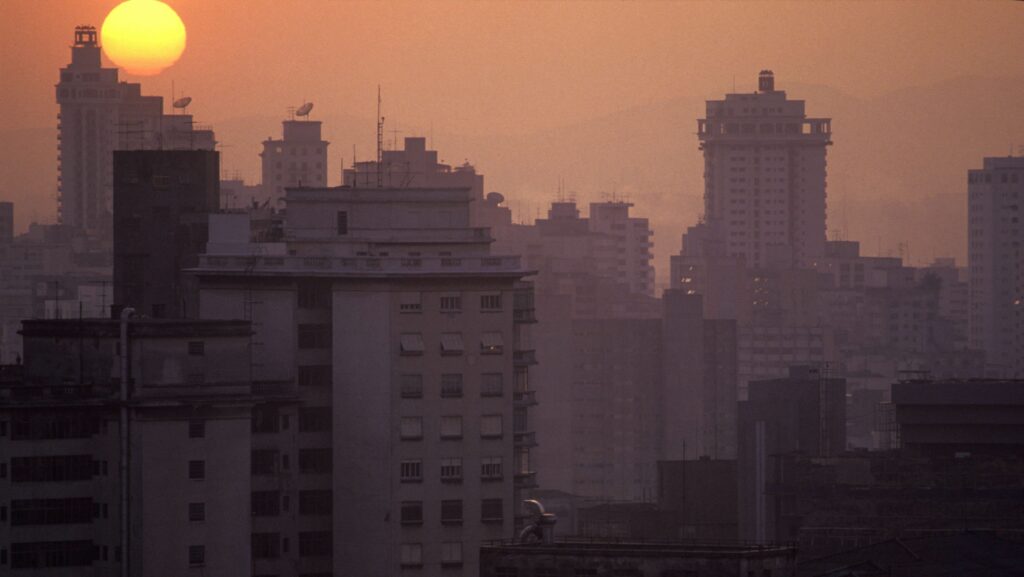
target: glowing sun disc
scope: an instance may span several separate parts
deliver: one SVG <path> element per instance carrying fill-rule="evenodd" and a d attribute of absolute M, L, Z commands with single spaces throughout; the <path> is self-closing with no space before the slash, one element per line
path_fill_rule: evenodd
<path fill-rule="evenodd" d="M 110 11 L 103 23 L 101 30 L 101 43 L 103 50 L 109 59 L 128 73 L 140 75 L 153 75 L 174 64 L 184 51 L 186 42 L 185 26 L 175 11 L 168 5 L 158 0 L 127 0 Z"/>

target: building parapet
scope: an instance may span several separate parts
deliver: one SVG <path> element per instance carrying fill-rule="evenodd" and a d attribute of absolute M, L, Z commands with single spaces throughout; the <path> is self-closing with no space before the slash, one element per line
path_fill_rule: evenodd
<path fill-rule="evenodd" d="M 501 275 L 520 276 L 529 273 L 520 266 L 520 256 L 392 257 L 360 256 L 355 257 L 311 256 L 221 256 L 220 255 L 200 255 L 198 268 L 190 269 L 193 273 L 244 274 L 355 276 L 436 275 Z"/>

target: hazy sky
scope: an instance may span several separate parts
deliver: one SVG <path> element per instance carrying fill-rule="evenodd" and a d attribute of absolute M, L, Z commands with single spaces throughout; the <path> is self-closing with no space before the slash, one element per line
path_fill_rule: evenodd
<path fill-rule="evenodd" d="M 186 25 L 189 43 L 180 61 L 157 77 L 122 77 L 142 82 L 144 93 L 170 96 L 172 79 L 179 93 L 195 98 L 190 110 L 199 122 L 212 124 L 224 145 L 225 167 L 243 168 L 243 175 L 254 179 L 258 144 L 222 128 L 249 116 L 283 118 L 287 108 L 312 99 L 316 115 L 342 115 L 368 120 L 360 134 L 332 134 L 332 181 L 337 169 L 336 158 L 357 143 L 370 150 L 377 83 L 384 86 L 386 115 L 405 130 L 500 138 L 539 133 L 682 97 L 719 98 L 734 86 L 750 90 L 758 70 L 773 67 L 783 86 L 822 85 L 857 98 L 870 98 L 893 91 L 978 74 L 991 78 L 1024 76 L 1024 3 L 1018 2 L 573 2 L 456 2 L 364 3 L 318 0 L 170 0 Z M 2 0 L 0 71 L 3 79 L 0 133 L 55 127 L 54 92 L 59 68 L 68 62 L 73 29 L 76 24 L 100 24 L 117 0 Z M 54 190 L 27 190 L 10 179 L 21 175 L 9 166 L 0 170 L 0 198 L 19 201 L 19 228 L 25 227 L 25 203 L 44 221 Z M 679 155 L 699 155 L 692 132 L 699 110 L 682 110 Z M 477 167 L 488 175 L 488 189 L 507 190 L 494 177 L 516 170 L 493 158 Z M 0 143 L 5 164 L 21 152 L 15 138 Z M 809 101 L 809 113 L 828 117 L 831 112 Z M 665 166 L 635 166 L 637 172 L 665 171 Z M 279 134 L 280 125 L 268 124 L 261 135 Z M 453 154 L 478 160 L 472 150 L 456 150 Z M 684 175 L 689 183 L 699 182 L 700 174 Z M 628 134 L 607 134 L 608 140 L 628 138 Z M 647 214 L 665 207 L 640 207 Z"/>
<path fill-rule="evenodd" d="M 547 128 L 686 93 L 717 95 L 730 88 L 734 74 L 744 78 L 767 65 L 783 71 L 789 81 L 827 85 L 860 97 L 980 71 L 992 76 L 1020 74 L 1024 7 L 1015 2 L 798 2 L 674 3 L 628 2 L 357 3 L 336 1 L 224 0 L 171 0 L 188 30 L 188 47 L 180 62 L 159 76 L 142 79 L 147 92 L 169 94 L 171 80 L 197 100 L 193 112 L 210 123 L 226 117 L 277 111 L 310 98 L 327 107 L 373 117 L 375 84 L 385 85 L 388 108 L 412 124 L 443 126 L 456 133 L 505 133 Z M 4 77 L 3 98 L 10 113 L 0 120 L 5 128 L 51 124 L 55 109 L 52 92 L 58 68 L 66 63 L 73 27 L 86 22 L 98 26 L 117 0 L 5 0 L 0 68 Z"/>

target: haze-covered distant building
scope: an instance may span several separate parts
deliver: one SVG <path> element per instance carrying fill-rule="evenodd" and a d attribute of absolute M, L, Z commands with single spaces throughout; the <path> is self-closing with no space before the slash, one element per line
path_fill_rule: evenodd
<path fill-rule="evenodd" d="M 259 201 L 275 204 L 285 195 L 284 191 L 285 187 L 325 187 L 328 183 L 328 142 L 322 139 L 320 122 L 306 119 L 282 121 L 283 133 L 281 139 L 269 138 L 263 142 L 263 149 L 260 155 L 261 161 L 263 194 Z"/>
<path fill-rule="evenodd" d="M 70 64 L 60 71 L 60 80 L 55 90 L 59 106 L 58 123 L 59 204 L 58 221 L 88 235 L 110 239 L 112 225 L 113 151 L 139 149 L 214 149 L 215 143 L 212 130 L 194 125 L 192 116 L 187 114 L 164 115 L 162 96 L 142 96 L 140 84 L 118 81 L 118 68 L 103 68 L 101 61 L 101 48 L 98 43 L 97 30 L 91 26 L 78 26 L 75 30 Z"/>
<path fill-rule="evenodd" d="M 727 94 L 724 100 L 708 101 L 706 118 L 698 119 L 698 134 L 705 161 L 705 197 L 704 218 L 716 254 L 741 257 L 749 268 L 810 266 L 825 253 L 826 149 L 831 143 L 830 119 L 806 117 L 804 100 L 788 100 L 785 92 L 775 89 L 773 72 L 766 70 L 760 73 L 758 92 Z"/>
<path fill-rule="evenodd" d="M 972 347 L 984 350 L 987 356 L 988 372 L 993 376 L 1024 377 L 1024 255 L 1019 246 L 1024 240 L 1024 216 L 1020 213 L 1024 198 L 1024 157 L 984 158 L 983 168 L 970 170 L 968 176 L 968 261 L 970 284 L 970 305 L 969 338 Z"/>

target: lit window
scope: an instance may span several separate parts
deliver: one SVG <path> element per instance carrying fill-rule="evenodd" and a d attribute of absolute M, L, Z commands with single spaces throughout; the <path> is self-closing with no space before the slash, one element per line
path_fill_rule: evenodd
<path fill-rule="evenodd" d="M 502 354 L 503 350 L 503 338 L 500 332 L 490 332 L 481 334 L 481 354 Z"/>
<path fill-rule="evenodd" d="M 459 355 L 463 354 L 464 346 L 461 333 L 443 333 L 441 336 L 441 351 L 443 355 Z"/>

